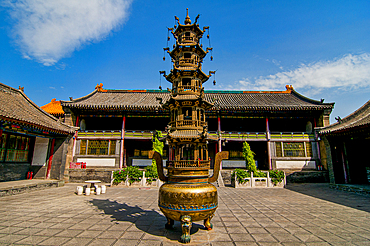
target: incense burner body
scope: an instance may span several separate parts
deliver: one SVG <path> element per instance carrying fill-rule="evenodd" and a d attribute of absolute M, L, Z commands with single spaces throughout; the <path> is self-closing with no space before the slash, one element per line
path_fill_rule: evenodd
<path fill-rule="evenodd" d="M 181 221 L 181 217 L 184 215 L 187 215 L 191 217 L 192 221 L 200 221 L 212 217 L 218 205 L 217 189 L 214 185 L 206 183 L 207 184 L 186 184 L 166 183 L 161 186 L 159 192 L 159 202 L 158 200 L 159 207 L 165 216 L 170 219 L 177 221 Z"/>
<path fill-rule="evenodd" d="M 193 168 L 190 160 L 187 162 L 186 166 L 176 167 L 177 161 L 169 161 L 168 167 L 168 176 L 165 176 L 163 170 L 163 163 L 161 155 L 157 152 L 153 152 L 153 159 L 156 161 L 158 174 L 160 179 L 165 182 L 159 189 L 159 195 L 158 204 L 160 209 L 167 219 L 166 228 L 171 229 L 175 221 L 181 221 L 183 230 L 187 228 L 183 234 L 181 240 L 183 242 L 190 242 L 190 230 L 192 221 L 204 221 L 204 225 L 207 230 L 212 230 L 211 220 L 218 206 L 218 199 L 217 188 L 211 182 L 217 181 L 221 160 L 228 158 L 228 152 L 218 152 L 215 160 L 214 175 L 209 178 L 209 161 L 195 162 Z"/>

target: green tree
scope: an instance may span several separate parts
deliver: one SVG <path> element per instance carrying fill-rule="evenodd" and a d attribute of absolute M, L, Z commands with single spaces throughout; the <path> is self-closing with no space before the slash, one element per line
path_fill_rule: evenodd
<path fill-rule="evenodd" d="M 153 133 L 152 142 L 152 149 L 153 151 L 157 151 L 159 153 L 163 156 L 163 153 L 164 143 L 159 140 L 159 138 L 162 138 L 163 136 L 161 132 L 162 131 L 156 131 Z M 151 172 L 153 176 L 153 178 L 158 177 L 157 170 L 157 168 L 156 163 L 154 159 L 152 159 L 152 163 Z"/>
<path fill-rule="evenodd" d="M 246 162 L 246 169 L 250 171 L 248 172 L 252 172 L 255 173 L 257 171 L 254 158 L 255 153 L 251 150 L 250 145 L 246 142 L 244 142 L 243 145 L 243 156 Z"/>

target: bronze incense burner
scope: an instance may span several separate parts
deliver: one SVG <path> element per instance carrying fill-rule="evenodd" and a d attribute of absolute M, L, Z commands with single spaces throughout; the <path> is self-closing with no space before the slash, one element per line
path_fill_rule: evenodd
<path fill-rule="evenodd" d="M 192 221 L 204 220 L 204 225 L 207 230 L 212 230 L 211 220 L 218 206 L 217 188 L 211 183 L 217 180 L 222 159 L 228 159 L 228 152 L 220 152 L 216 154 L 214 165 L 213 175 L 209 178 L 210 160 L 208 153 L 208 142 L 217 139 L 210 136 L 207 131 L 208 126 L 205 117 L 206 110 L 211 108 L 214 104 L 205 100 L 203 84 L 215 73 L 211 70 L 208 76 L 201 69 L 202 60 L 212 48 L 207 48 L 205 52 L 199 42 L 208 27 L 204 27 L 202 31 L 196 23 L 198 16 L 193 25 L 187 13 L 184 25 L 180 24 L 179 19 L 175 17 L 178 24 L 169 29 L 176 40 L 176 44 L 171 52 L 168 47 L 163 49 L 171 55 L 173 65 L 170 74 L 166 75 L 164 71 L 159 72 L 172 84 L 171 96 L 169 100 L 162 105 L 163 108 L 169 110 L 172 118 L 167 127 L 167 135 L 165 139 L 169 146 L 169 158 L 167 163 L 168 175 L 164 176 L 162 157 L 158 152 L 154 152 L 153 157 L 157 164 L 159 178 L 166 183 L 159 188 L 159 207 L 167 219 L 166 229 L 171 229 L 175 221 L 181 221 L 182 231 L 181 242 L 190 243 L 190 232 Z"/>

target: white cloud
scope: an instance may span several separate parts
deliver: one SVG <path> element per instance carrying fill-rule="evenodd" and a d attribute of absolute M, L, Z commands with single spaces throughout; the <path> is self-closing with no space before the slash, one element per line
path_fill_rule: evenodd
<path fill-rule="evenodd" d="M 67 56 L 77 49 L 86 44 L 99 41 L 106 37 L 109 33 L 123 23 L 128 18 L 128 10 L 131 4 L 132 0 L 32 0 L 21 0 L 19 1 L 7 0 L 2 2 L 9 10 L 10 16 L 15 22 L 13 31 L 14 37 L 21 50 L 24 58 L 31 59 L 35 59 L 47 66 L 53 65 L 62 58 Z"/>
<path fill-rule="evenodd" d="M 342 58 L 331 61 L 322 61 L 306 65 L 302 63 L 299 68 L 291 71 L 275 73 L 277 74 L 257 78 L 253 80 L 247 78 L 239 81 L 237 88 L 243 90 L 279 90 L 283 89 L 285 85 L 293 85 L 294 88 L 309 92 L 311 95 L 316 94 L 325 89 L 332 88 L 344 90 L 353 90 L 370 87 L 370 54 L 365 53 L 360 55 L 353 55 L 349 54 L 342 57 Z"/>

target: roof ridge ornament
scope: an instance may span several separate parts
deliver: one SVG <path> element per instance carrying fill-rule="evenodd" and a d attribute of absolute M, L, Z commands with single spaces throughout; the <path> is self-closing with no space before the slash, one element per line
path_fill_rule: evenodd
<path fill-rule="evenodd" d="M 103 83 L 98 84 L 100 83 L 98 83 L 95 88 L 98 92 L 102 92 L 103 90 Z"/>
<path fill-rule="evenodd" d="M 293 86 L 291 85 L 286 85 L 285 87 L 288 93 L 289 92 L 290 92 L 294 90 Z"/>
<path fill-rule="evenodd" d="M 189 16 L 188 13 L 188 8 L 186 8 L 187 14 L 187 15 L 185 19 L 185 24 L 187 25 L 191 25 L 191 21 Z"/>

